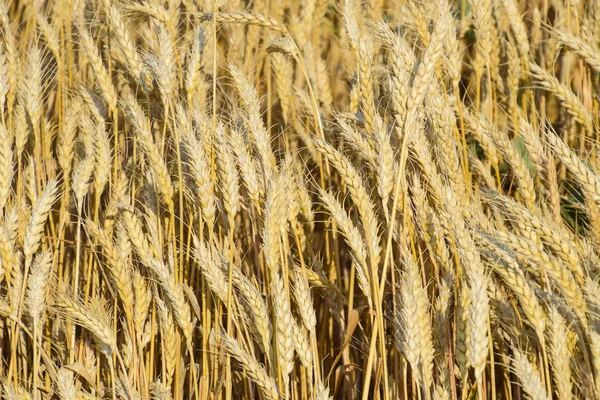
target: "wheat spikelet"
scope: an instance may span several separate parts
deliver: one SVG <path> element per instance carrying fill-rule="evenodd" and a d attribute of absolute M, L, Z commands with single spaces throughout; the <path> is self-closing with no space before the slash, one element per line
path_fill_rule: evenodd
<path fill-rule="evenodd" d="M 409 80 L 415 61 L 415 57 L 411 49 L 404 39 L 393 33 L 387 24 L 379 23 L 377 26 L 377 33 L 390 48 L 391 53 L 390 62 L 390 78 L 389 82 L 392 95 L 392 106 L 394 107 L 395 117 L 398 121 L 399 126 L 403 126 L 406 116 L 406 102 L 408 98 L 408 88 L 405 83 Z"/>
<path fill-rule="evenodd" d="M 324 386 L 323 384 L 319 382 L 316 386 L 315 392 L 316 390 L 316 392 L 315 396 L 317 400 L 329 400 L 333 399 L 333 397 L 329 395 L 329 388 Z"/>
<path fill-rule="evenodd" d="M 479 254 L 461 216 L 457 214 L 458 207 L 451 189 L 446 189 L 445 209 L 453 236 L 467 272 L 469 287 L 468 291 L 469 305 L 467 316 L 467 341 L 469 362 L 475 370 L 476 378 L 479 380 L 484 370 L 488 351 L 487 324 L 489 309 L 487 290 L 487 281 Z"/>
<path fill-rule="evenodd" d="M 227 142 L 225 129 L 222 125 L 218 125 L 216 135 L 216 148 L 219 159 L 218 160 L 220 182 L 227 219 L 231 227 L 239 208 L 240 197 L 239 194 L 239 176 L 236 167 L 232 149 Z"/>
<path fill-rule="evenodd" d="M 402 306 L 400 314 L 396 316 L 396 345 L 404 355 L 416 374 L 420 371 L 419 365 L 420 357 L 420 339 L 418 329 L 418 323 L 414 317 L 418 312 L 418 308 L 415 297 L 412 296 L 411 289 L 412 285 L 407 276 L 402 279 L 402 289 L 400 292 L 400 299 Z M 420 376 L 416 375 L 417 380 Z"/>
<path fill-rule="evenodd" d="M 240 292 L 247 305 L 247 314 L 252 316 L 252 331 L 261 349 L 265 355 L 271 354 L 271 346 L 272 332 L 271 321 L 268 308 L 262 295 L 253 283 L 247 278 L 236 268 L 234 268 L 232 277 L 234 283 Z M 226 283 L 224 275 L 222 282 Z"/>
<path fill-rule="evenodd" d="M 0 44 L 0 105 L 3 109 L 6 104 L 7 100 L 7 96 L 10 90 L 10 78 L 8 75 L 8 62 L 6 53 L 3 44 Z"/>
<path fill-rule="evenodd" d="M 195 327 L 195 321 L 192 321 L 190 307 L 189 303 L 185 300 L 182 285 L 175 282 L 174 276 L 168 271 L 165 265 L 157 260 L 153 260 L 149 266 L 155 274 L 161 287 L 170 303 L 174 316 L 182 330 L 188 346 L 190 345 Z"/>
<path fill-rule="evenodd" d="M 23 252 L 27 265 L 31 263 L 32 257 L 40 247 L 44 226 L 54 203 L 57 199 L 58 193 L 57 181 L 53 180 L 46 183 L 46 185 L 31 214 L 23 243 Z"/>
<path fill-rule="evenodd" d="M 586 192 L 593 198 L 596 203 L 600 204 L 600 182 L 596 174 L 577 157 L 563 141 L 553 132 L 547 131 L 546 135 L 551 150 L 563 163 L 572 173 L 575 178 Z"/>
<path fill-rule="evenodd" d="M 482 76 L 484 67 L 490 67 L 492 48 L 492 33 L 491 26 L 493 25 L 492 8 L 491 2 L 486 0 L 481 0 L 473 2 L 472 9 L 473 16 L 472 21 L 476 37 L 476 55 L 474 68 L 478 77 Z"/>
<path fill-rule="evenodd" d="M 76 98 L 69 102 L 69 108 L 71 111 L 68 115 L 64 124 L 60 131 L 59 129 L 57 149 L 58 161 L 65 175 L 69 177 L 72 167 L 72 161 L 74 157 L 74 153 L 73 149 L 75 140 L 76 131 L 78 124 L 78 119 L 81 108 L 81 102 Z M 23 143 L 20 148 L 24 147 Z"/>
<path fill-rule="evenodd" d="M 273 174 L 273 168 L 276 163 L 271 147 L 270 140 L 268 133 L 261 119 L 260 102 L 255 89 L 244 75 L 241 70 L 234 66 L 230 66 L 229 69 L 235 84 L 236 89 L 239 91 L 240 99 L 246 113 L 246 125 L 259 155 L 260 155 L 265 182 L 269 182 Z"/>
<path fill-rule="evenodd" d="M 109 271 L 115 283 L 120 297 L 124 304 L 125 312 L 130 316 L 133 311 L 134 299 L 134 292 L 132 284 L 131 270 L 128 268 L 127 261 L 130 251 L 127 247 L 130 247 L 130 243 L 127 237 L 124 229 L 120 228 L 117 232 L 120 243 L 114 244 L 105 230 L 96 225 L 93 221 L 88 220 L 86 223 L 86 228 L 98 241 L 101 246 L 108 261 Z"/>
<path fill-rule="evenodd" d="M 378 157 L 377 158 L 378 163 L 377 174 L 377 187 L 378 193 L 381 199 L 385 215 L 387 215 L 388 203 L 394 184 L 395 170 L 393 150 L 390 141 L 390 137 L 383 121 L 379 116 L 376 116 L 374 121 L 375 127 L 375 135 L 377 146 Z"/>
<path fill-rule="evenodd" d="M 583 104 L 576 94 L 572 92 L 569 88 L 564 85 L 555 77 L 546 70 L 531 62 L 529 66 L 531 73 L 540 83 L 545 89 L 550 91 L 557 96 L 570 114 L 589 131 L 593 131 L 593 120 Z"/>
<path fill-rule="evenodd" d="M 507 1 L 502 3 L 502 4 L 509 20 L 511 29 L 517 44 L 517 48 L 522 59 L 526 61 L 529 56 L 530 46 L 526 29 L 521 16 L 522 15 L 519 10 L 519 3 L 513 0 Z"/>
<path fill-rule="evenodd" d="M 221 12 L 216 15 L 216 21 L 220 23 L 234 23 L 256 25 L 272 29 L 276 31 L 285 32 L 285 28 L 269 17 L 259 14 L 239 12 Z M 195 15 L 201 20 L 211 20 L 215 17 L 210 13 L 203 13 Z"/>
<path fill-rule="evenodd" d="M 36 45 L 30 45 L 27 52 L 27 56 L 25 61 L 26 71 L 25 75 L 20 75 L 24 81 L 21 86 L 22 90 L 20 94 L 23 101 L 24 108 L 29 118 L 34 129 L 37 129 L 42 118 L 43 110 L 42 83 L 41 55 L 39 50 Z"/>
<path fill-rule="evenodd" d="M 287 224 L 288 210 L 289 204 L 286 197 L 290 183 L 286 175 L 287 171 L 283 170 L 277 175 L 276 180 L 271 183 L 267 190 L 265 205 L 264 218 L 265 222 L 262 235 L 263 243 L 262 245 L 265 261 L 271 273 L 277 271 L 279 263 L 280 245 L 280 237 L 285 231 Z"/>
<path fill-rule="evenodd" d="M 127 27 L 117 7 L 112 5 L 109 10 L 109 20 L 115 34 L 114 36 L 121 52 L 126 65 L 135 79 L 147 87 L 150 86 L 150 81 L 145 71 L 143 61 L 136 49 Z"/>
<path fill-rule="evenodd" d="M 275 81 L 280 100 L 282 111 L 282 117 L 285 123 L 290 123 L 291 117 L 291 108 L 293 105 L 293 100 L 291 86 L 291 74 L 292 70 L 290 67 L 291 62 L 286 55 L 291 55 L 292 53 L 285 52 L 282 55 L 279 51 L 272 53 L 271 57 L 273 61 L 272 65 L 275 76 Z"/>
<path fill-rule="evenodd" d="M 575 52 L 584 59 L 586 63 L 596 71 L 600 71 L 600 56 L 597 49 L 587 43 L 580 38 L 564 30 L 554 29 L 553 33 L 562 44 Z"/>
<path fill-rule="evenodd" d="M 304 218 L 305 223 L 304 225 L 308 227 L 308 231 L 311 232 L 315 229 L 315 219 L 314 206 L 310 191 L 304 175 L 305 175 L 305 171 L 301 164 L 295 158 L 293 163 L 295 176 L 294 175 L 295 191 L 295 199 L 298 207 L 298 211 Z"/>
<path fill-rule="evenodd" d="M 95 154 L 94 189 L 96 198 L 99 198 L 104 190 L 108 182 L 112 164 L 112 153 L 109 138 L 104 127 L 104 121 L 98 121 L 98 128 L 94 131 L 95 149 Z"/>
<path fill-rule="evenodd" d="M 550 399 L 538 374 L 538 373 L 529 361 L 524 353 L 517 349 L 514 349 L 514 357 L 512 358 L 512 362 L 516 375 L 519 379 L 525 391 L 531 400 L 533 400 Z"/>
<path fill-rule="evenodd" d="M 428 105 L 427 109 L 430 110 L 432 123 L 435 134 L 435 144 L 438 149 L 437 153 L 440 159 L 439 165 L 454 185 L 456 185 L 459 196 L 466 184 L 463 176 L 460 170 L 461 166 L 459 160 L 456 147 L 456 141 L 452 134 L 452 122 L 453 120 L 452 109 L 444 105 L 442 96 L 437 94 L 426 100 Z"/>
<path fill-rule="evenodd" d="M 26 298 L 26 302 L 28 306 L 28 310 L 34 325 L 38 325 L 43 319 L 42 317 L 46 308 L 46 291 L 50 276 L 49 275 L 52 264 L 52 251 L 47 251 L 37 256 L 31 267 L 31 273 L 28 279 Z"/>
<path fill-rule="evenodd" d="M 423 124 L 419 123 L 416 131 L 412 139 L 410 147 L 414 152 L 416 161 L 418 162 L 429 184 L 428 186 L 435 198 L 439 199 L 443 197 L 441 191 L 444 186 L 443 180 L 434 163 L 433 158 L 429 149 L 430 146 L 428 141 L 424 134 L 423 128 Z"/>
<path fill-rule="evenodd" d="M 347 121 L 344 118 L 340 117 L 336 121 L 338 126 L 340 127 L 340 133 L 342 136 L 359 156 L 370 165 L 373 170 L 377 170 L 378 166 L 378 152 L 375 151 L 375 144 L 371 141 L 369 136 L 365 135 L 359 131 Z"/>
<path fill-rule="evenodd" d="M 187 92 L 188 102 L 190 104 L 194 92 L 201 82 L 202 74 L 201 75 L 202 67 L 202 59 L 206 44 L 207 39 L 205 31 L 202 27 L 197 27 L 193 32 L 193 40 L 191 44 L 191 51 L 188 52 L 186 70 L 185 81 L 184 85 Z"/>
<path fill-rule="evenodd" d="M 421 371 L 424 387 L 429 388 L 433 383 L 433 357 L 434 353 L 431 326 L 432 328 L 431 318 L 429 312 L 429 303 L 426 292 L 422 285 L 418 267 L 411 257 L 405 257 L 406 263 L 406 272 L 404 278 L 404 290 L 408 293 L 402 295 L 414 298 L 416 309 L 411 310 L 417 313 L 404 315 L 404 320 L 411 318 L 415 320 L 415 326 L 411 329 L 415 329 L 415 332 L 411 334 L 416 336 L 418 343 L 419 360 L 420 364 L 419 368 L 414 370 Z"/>
<path fill-rule="evenodd" d="M 445 38 L 444 45 L 444 51 L 446 59 L 445 67 L 451 79 L 453 91 L 457 93 L 459 88 L 459 84 L 461 76 L 463 52 L 459 39 L 457 30 L 455 24 L 451 24 L 452 29 Z M 440 7 L 450 7 L 450 2 L 447 4 L 441 4 Z"/>
<path fill-rule="evenodd" d="M 304 327 L 311 333 L 315 333 L 316 323 L 316 315 L 313 307 L 313 303 L 309 288 L 306 280 L 300 271 L 296 269 L 294 284 L 294 295 Z"/>
<path fill-rule="evenodd" d="M 562 265 L 534 243 L 524 238 L 508 232 L 502 232 L 496 231 L 495 236 L 514 250 L 518 256 L 538 267 L 543 269 L 556 284 L 562 293 L 563 292 L 569 303 L 579 316 L 584 316 L 586 308 L 584 299 L 581 293 L 581 288 L 575 280 L 572 274 Z"/>
<path fill-rule="evenodd" d="M 4 209 L 9 197 L 11 189 L 14 171 L 12 145 L 12 141 L 9 135 L 9 132 L 4 125 L 0 125 L 0 140 L 2 143 L 0 149 L 0 210 Z"/>
<path fill-rule="evenodd" d="M 313 356 L 309 339 L 307 332 L 303 327 L 299 326 L 297 322 L 293 320 L 292 325 L 292 331 L 294 347 L 300 361 L 304 367 L 311 371 L 313 366 Z"/>
<path fill-rule="evenodd" d="M 598 372 L 597 372 L 600 368 L 600 335 L 596 332 L 590 332 L 590 352 L 592 356 L 592 361 L 594 372 L 594 377 L 595 385 L 594 389 L 595 393 L 598 393 L 599 389 L 597 382 L 598 376 Z"/>
<path fill-rule="evenodd" d="M 506 135 L 491 124 L 485 117 L 481 116 L 477 117 L 467 114 L 467 119 L 474 128 L 482 131 L 493 140 L 506 162 L 512 167 L 519 184 L 519 189 L 529 208 L 534 210 L 535 194 L 533 181 L 523 160 L 519 155 Z"/>
<path fill-rule="evenodd" d="M 198 139 L 193 133 L 191 125 L 185 116 L 185 110 L 181 107 L 177 107 L 177 114 L 181 129 L 183 129 L 183 138 L 184 146 L 189 155 L 187 165 L 198 192 L 202 194 L 197 196 L 201 207 L 202 215 L 210 228 L 213 226 L 216 214 L 216 202 L 214 192 L 214 183 L 210 176 L 210 170 L 209 155 L 210 153 L 205 146 L 202 139 Z"/>
<path fill-rule="evenodd" d="M 132 212 L 126 211 L 122 213 L 121 218 L 122 223 L 128 235 L 128 237 L 135 249 L 143 264 L 148 266 L 153 262 L 154 252 L 143 230 L 142 225 L 138 217 Z"/>
<path fill-rule="evenodd" d="M 109 357 L 117 350 L 117 345 L 114 331 L 111 326 L 109 317 L 102 305 L 98 304 L 91 308 L 84 307 L 77 299 L 66 293 L 62 292 L 57 293 L 58 301 L 57 306 L 67 317 L 72 319 L 78 324 L 85 328 L 92 334 L 98 345 L 99 351 Z"/>
<path fill-rule="evenodd" d="M 154 28 L 157 37 L 156 56 L 148 55 L 144 56 L 144 61 L 148 70 L 156 82 L 157 86 L 162 98 L 163 104 L 168 108 L 171 94 L 177 85 L 177 68 L 174 51 L 174 46 L 168 33 L 161 25 L 156 25 Z"/>
<path fill-rule="evenodd" d="M 103 63 L 102 59 L 92 38 L 85 28 L 80 28 L 79 33 L 82 46 L 88 58 L 93 70 L 103 97 L 105 101 L 111 110 L 116 110 L 118 101 L 116 92 L 110 76 Z"/>
<path fill-rule="evenodd" d="M 202 271 L 211 289 L 223 303 L 227 303 L 228 294 L 228 280 L 225 273 L 221 267 L 220 260 L 216 259 L 215 258 L 212 253 L 214 249 L 201 242 L 196 238 L 194 238 L 195 256 L 198 266 Z"/>
<path fill-rule="evenodd" d="M 510 289 L 516 293 L 530 324 L 534 327 L 539 338 L 543 337 L 546 324 L 546 316 L 536 296 L 534 291 L 528 283 L 525 276 L 519 266 L 517 260 L 513 258 L 508 254 L 490 242 L 494 256 L 498 256 L 501 258 L 497 260 L 490 259 L 490 262 L 494 262 L 493 268 L 502 278 Z"/>
<path fill-rule="evenodd" d="M 16 212 L 16 207 L 5 213 L 3 224 L 5 225 L 0 230 L 0 256 L 2 260 L 2 266 L 5 270 L 6 277 L 10 277 L 12 269 L 17 261 L 19 254 L 15 250 L 18 232 L 18 220 L 19 216 Z"/>
<path fill-rule="evenodd" d="M 573 273 L 578 282 L 582 284 L 584 275 L 579 256 L 576 251 L 576 246 L 570 237 L 569 233 L 562 228 L 551 222 L 525 209 L 517 203 L 510 199 L 504 197 L 500 197 L 495 193 L 487 192 L 485 196 L 489 196 L 493 206 L 496 207 L 510 215 L 514 215 L 516 219 L 522 221 L 532 228 L 544 241 L 547 246 L 556 252 L 559 257 Z M 499 198 L 502 198 L 502 202 L 498 202 Z"/>
<path fill-rule="evenodd" d="M 62 367 L 58 372 L 57 383 L 57 390 L 61 398 L 67 400 L 74 400 L 78 399 L 78 391 L 74 382 L 73 372 L 70 371 Z"/>
<path fill-rule="evenodd" d="M 166 385 L 170 385 L 172 381 L 177 361 L 176 359 L 177 355 L 177 335 L 174 327 L 174 323 L 172 315 L 163 301 L 157 298 L 156 301 L 158 312 L 162 343 L 164 353 L 165 361 L 166 376 L 164 377 Z"/>
<path fill-rule="evenodd" d="M 362 235 L 359 230 L 354 224 L 339 202 L 334 196 L 324 191 L 320 191 L 320 196 L 324 204 L 327 208 L 338 225 L 345 238 L 346 242 L 352 251 L 352 256 L 354 259 L 359 286 L 365 295 L 370 306 L 372 306 L 372 299 L 371 286 L 368 273 L 367 252 Z"/>
<path fill-rule="evenodd" d="M 443 360 L 448 347 L 449 332 L 447 324 L 450 318 L 452 296 L 450 292 L 450 286 L 447 284 L 445 279 L 441 279 L 439 285 L 439 291 L 433 306 L 433 330 L 435 333 L 433 337 L 436 353 L 436 360 L 439 359 Z"/>
<path fill-rule="evenodd" d="M 152 137 L 144 112 L 138 103 L 132 96 L 125 100 L 125 104 L 130 122 L 133 126 L 139 140 L 139 142 L 148 160 L 149 166 L 158 184 L 158 188 L 166 205 L 171 210 L 173 206 L 173 195 L 174 191 L 167 166 L 164 160 L 160 155 L 159 150 Z"/>
<path fill-rule="evenodd" d="M 532 160 L 539 172 L 547 172 L 546 164 L 547 162 L 546 152 L 543 146 L 538 133 L 537 133 L 523 115 L 518 116 L 519 127 L 519 136 L 523 141 L 527 149 Z"/>
<path fill-rule="evenodd" d="M 232 338 L 225 334 L 222 335 L 223 340 L 226 351 L 238 360 L 246 370 L 251 380 L 260 388 L 263 395 L 266 399 L 272 400 L 276 400 L 280 398 L 275 382 L 250 354 Z"/>
<path fill-rule="evenodd" d="M 442 53 L 444 41 L 443 39 L 449 32 L 451 16 L 447 8 L 443 7 L 438 10 L 440 14 L 439 15 L 435 25 L 431 40 L 424 53 L 422 61 L 418 68 L 412 84 L 406 104 L 407 114 L 407 118 L 403 127 L 407 131 L 414 127 L 417 116 L 418 109 L 421 105 L 431 86 L 433 81 L 433 73 L 438 60 Z"/>
<path fill-rule="evenodd" d="M 254 161 L 253 161 L 242 136 L 241 132 L 234 128 L 230 132 L 229 138 L 230 144 L 235 156 L 239 169 L 250 199 L 254 202 L 257 209 L 260 209 L 260 201 L 263 196 L 264 198 L 264 185 L 261 180 Z"/>
<path fill-rule="evenodd" d="M 146 323 L 152 299 L 152 294 L 148 288 L 144 278 L 138 270 L 134 270 L 132 282 L 133 282 L 134 294 L 135 299 L 133 312 L 134 320 L 134 325 L 138 340 L 141 344 L 143 337 Z"/>
<path fill-rule="evenodd" d="M 276 333 L 275 337 L 277 346 L 277 356 L 278 364 L 281 370 L 286 390 L 289 383 L 289 375 L 293 369 L 294 344 L 293 341 L 293 320 L 288 297 L 282 279 L 277 272 L 273 272 L 272 287 L 273 302 L 272 306 L 275 314 Z"/>
<path fill-rule="evenodd" d="M 375 131 L 374 120 L 376 112 L 375 109 L 375 101 L 373 95 L 373 87 L 372 64 L 374 49 L 370 41 L 366 40 L 364 32 L 360 32 L 356 14 L 357 5 L 351 0 L 344 1 L 343 18 L 351 49 L 356 55 L 356 70 L 358 82 L 358 93 L 360 109 L 364 118 L 367 131 L 372 135 Z"/>
<path fill-rule="evenodd" d="M 168 384 L 164 384 L 159 381 L 152 383 L 151 387 L 151 391 L 153 396 L 153 399 L 160 400 L 172 400 L 171 392 L 169 386 L 168 388 Z"/>
<path fill-rule="evenodd" d="M 555 308 L 551 308 L 549 313 L 550 327 L 549 331 L 550 345 L 550 354 L 554 375 L 553 374 L 557 394 L 560 399 L 572 399 L 572 395 L 571 366 L 570 368 L 571 356 L 571 351 L 568 345 L 569 328 L 561 315 Z"/>
<path fill-rule="evenodd" d="M 50 23 L 44 15 L 40 13 L 36 17 L 36 21 L 40 31 L 41 35 L 46 43 L 46 47 L 52 52 L 54 57 L 58 59 L 60 51 L 59 50 L 59 34 L 56 29 L 55 25 Z"/>
<path fill-rule="evenodd" d="M 95 132 L 99 129 L 104 129 L 99 122 L 94 122 L 89 114 L 85 114 L 82 120 L 83 137 L 81 139 L 83 143 L 84 151 L 84 157 L 78 161 L 73 171 L 71 179 L 73 192 L 77 201 L 78 212 L 82 210 L 84 198 L 88 194 L 91 179 L 94 173 L 95 161 L 95 147 L 94 142 Z"/>
<path fill-rule="evenodd" d="M 31 396 L 25 389 L 20 386 L 15 386 L 10 383 L 3 383 L 3 395 L 9 400 L 31 400 Z"/>
<path fill-rule="evenodd" d="M 354 167 L 347 158 L 329 144 L 313 137 L 315 145 L 320 153 L 322 154 L 330 161 L 340 174 L 347 185 L 351 196 L 360 214 L 364 229 L 370 261 L 372 265 L 378 265 L 381 251 L 379 243 L 379 238 L 377 225 L 377 221 L 374 211 L 374 207 L 358 173 Z"/>

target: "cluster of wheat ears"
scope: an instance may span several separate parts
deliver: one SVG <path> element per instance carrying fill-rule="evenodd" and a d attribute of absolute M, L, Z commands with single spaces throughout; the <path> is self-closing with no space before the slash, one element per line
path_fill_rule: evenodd
<path fill-rule="evenodd" d="M 558 0 L 303 0 L 116 0 L 1 0 L 0 5 L 0 397 L 7 399 L 420 399 L 591 399 L 600 397 L 600 141 L 600 1 Z"/>

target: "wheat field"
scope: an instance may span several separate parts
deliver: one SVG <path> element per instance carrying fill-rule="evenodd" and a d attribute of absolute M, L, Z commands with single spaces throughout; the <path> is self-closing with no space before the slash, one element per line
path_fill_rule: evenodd
<path fill-rule="evenodd" d="M 600 399 L 600 0 L 0 0 L 0 396 L 4 399 L 312 399 L 443 400 Z"/>

